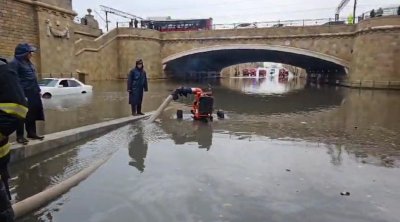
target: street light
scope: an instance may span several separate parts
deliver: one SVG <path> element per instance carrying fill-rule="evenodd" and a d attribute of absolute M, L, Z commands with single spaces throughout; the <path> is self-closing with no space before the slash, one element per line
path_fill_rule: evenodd
<path fill-rule="evenodd" d="M 353 16 L 353 24 L 355 24 L 356 14 L 357 0 L 354 0 Z"/>

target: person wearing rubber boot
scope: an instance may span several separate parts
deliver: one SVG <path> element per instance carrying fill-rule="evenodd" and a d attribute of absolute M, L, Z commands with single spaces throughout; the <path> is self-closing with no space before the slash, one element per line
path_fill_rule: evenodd
<path fill-rule="evenodd" d="M 127 87 L 129 95 L 129 104 L 131 105 L 132 115 L 144 115 L 144 113 L 142 113 L 142 106 L 143 94 L 148 91 L 148 85 L 146 73 L 143 66 L 143 62 L 140 58 L 136 61 L 136 65 L 135 68 L 130 71 L 128 78 Z"/>
<path fill-rule="evenodd" d="M 13 221 L 14 215 L 10 202 L 11 196 L 9 189 L 8 181 L 10 177 L 8 170 L 8 164 L 10 160 L 10 149 L 9 136 L 17 129 L 19 122 L 25 118 L 28 111 L 27 104 L 24 93 L 19 83 L 19 80 L 17 74 L 11 65 L 4 59 L 0 58 L 0 175 L 1 179 L 0 186 L 0 221 L 10 222 Z"/>
<path fill-rule="evenodd" d="M 36 126 L 36 121 L 44 121 L 44 114 L 42 102 L 40 92 L 41 91 L 37 80 L 37 75 L 35 67 L 31 61 L 32 53 L 36 51 L 36 48 L 26 43 L 16 45 L 18 46 L 15 49 L 15 59 L 11 62 L 17 72 L 20 82 L 20 84 L 23 90 L 28 102 L 28 106 L 29 110 L 27 115 L 25 121 L 21 121 L 19 126 L 17 129 L 17 142 L 23 144 L 27 144 L 28 140 L 24 136 L 24 124 L 26 129 L 28 138 L 36 140 L 43 140 L 45 137 L 37 135 Z"/>

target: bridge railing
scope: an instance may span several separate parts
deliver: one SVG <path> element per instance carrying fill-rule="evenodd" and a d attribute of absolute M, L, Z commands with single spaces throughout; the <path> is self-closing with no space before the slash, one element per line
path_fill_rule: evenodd
<path fill-rule="evenodd" d="M 312 19 L 290 20 L 286 20 L 268 21 L 262 22 L 240 23 L 217 24 L 213 24 L 212 29 L 236 29 L 257 28 L 285 27 L 289 26 L 290 27 L 315 26 L 324 25 L 331 25 L 348 24 L 348 18 L 341 18 L 337 21 L 333 18 L 322 18 L 320 19 Z M 399 7 L 386 7 L 382 8 L 383 12 L 382 15 L 377 14 L 378 9 L 374 9 L 375 13 L 375 17 L 386 16 L 391 16 L 399 14 Z M 366 12 L 365 12 L 355 18 L 356 23 L 362 20 L 371 18 L 371 10 Z M 132 27 L 134 25 L 129 22 L 117 22 L 116 25 L 117 28 L 126 27 Z M 145 27 L 138 27 L 141 28 L 147 28 Z"/>
<path fill-rule="evenodd" d="M 274 27 L 297 26 L 311 26 L 326 25 L 345 24 L 345 20 L 346 19 L 342 18 L 338 21 L 336 21 L 332 18 L 323 18 L 321 19 L 314 19 L 292 20 L 283 20 L 263 22 L 245 23 L 241 23 L 219 24 L 214 24 L 212 28 L 213 29 L 235 29 L 256 28 L 269 28 Z M 133 28 L 131 24 L 128 22 L 117 22 L 116 25 L 117 28 L 125 28 L 129 27 Z M 141 28 L 147 28 L 145 27 L 138 27 Z"/>
<path fill-rule="evenodd" d="M 273 21 L 261 22 L 245 23 L 241 23 L 219 24 L 215 24 L 213 25 L 213 29 L 235 29 L 256 28 L 263 28 L 280 27 L 284 27 L 288 26 L 292 27 L 297 26 L 297 27 L 308 26 L 329 25 L 341 24 L 345 24 L 346 19 L 342 18 L 337 21 L 336 22 L 334 18 L 323 18 L 319 19 L 313 19 L 291 20 L 283 20 Z"/>
<path fill-rule="evenodd" d="M 371 18 L 371 14 L 372 10 L 374 10 L 375 14 L 375 17 L 390 16 L 396 15 L 400 15 L 400 11 L 399 11 L 400 6 L 396 7 L 390 7 L 382 8 L 383 12 L 381 16 L 380 14 L 379 16 L 378 9 L 374 9 L 365 12 L 361 14 L 358 18 L 359 20 Z"/>

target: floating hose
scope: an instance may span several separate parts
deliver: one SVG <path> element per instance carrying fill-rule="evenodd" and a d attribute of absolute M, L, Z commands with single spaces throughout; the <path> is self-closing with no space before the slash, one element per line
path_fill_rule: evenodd
<path fill-rule="evenodd" d="M 154 122 L 154 121 L 163 111 L 169 104 L 173 99 L 173 95 L 169 95 L 160 106 L 149 119 L 148 121 L 151 123 Z"/>
<path fill-rule="evenodd" d="M 105 158 L 107 159 L 101 160 L 90 166 L 84 169 L 78 173 L 64 181 L 52 187 L 37 194 L 17 203 L 13 204 L 13 208 L 15 215 L 15 219 L 20 218 L 38 209 L 52 201 L 65 193 L 85 179 L 103 164 L 110 158 Z"/>

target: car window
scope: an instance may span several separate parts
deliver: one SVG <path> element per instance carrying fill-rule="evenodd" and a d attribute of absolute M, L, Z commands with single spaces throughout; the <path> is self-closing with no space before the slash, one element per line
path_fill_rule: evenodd
<path fill-rule="evenodd" d="M 77 81 L 73 80 L 68 80 L 69 87 L 80 87 L 81 86 Z"/>
<path fill-rule="evenodd" d="M 51 79 L 43 79 L 38 82 L 39 86 L 54 87 L 56 86 L 57 82 L 57 80 Z"/>
<path fill-rule="evenodd" d="M 59 85 L 62 85 L 64 87 L 69 87 L 68 81 L 67 80 L 64 80 L 60 81 Z"/>

